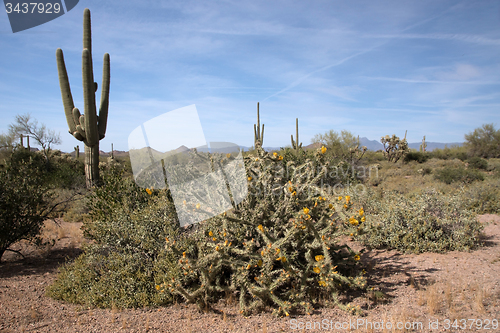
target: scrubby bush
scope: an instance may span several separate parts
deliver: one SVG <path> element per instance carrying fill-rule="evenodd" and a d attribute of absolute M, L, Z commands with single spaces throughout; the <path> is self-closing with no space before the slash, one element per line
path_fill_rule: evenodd
<path fill-rule="evenodd" d="M 177 218 L 173 204 L 167 197 L 166 190 L 147 190 L 140 188 L 130 179 L 122 178 L 122 169 L 110 167 L 102 171 L 103 185 L 95 189 L 89 199 L 90 219 L 84 222 L 84 234 L 95 241 L 76 261 L 63 267 L 56 281 L 48 290 L 48 295 L 54 298 L 88 306 L 105 307 L 133 307 L 166 304 L 173 300 L 173 296 L 169 294 L 158 295 L 155 285 L 160 284 L 164 278 L 180 275 L 172 253 L 164 251 L 165 239 L 175 237 L 179 231 Z"/>
<path fill-rule="evenodd" d="M 469 156 L 467 149 L 465 146 L 459 146 L 453 145 L 451 148 L 446 146 L 442 149 L 437 148 L 432 150 L 433 151 L 428 152 L 431 158 L 435 158 L 445 160 L 458 159 L 462 161 L 465 161 Z"/>
<path fill-rule="evenodd" d="M 6 166 L 0 172 L 0 260 L 5 251 L 14 243 L 22 239 L 41 242 L 39 235 L 44 222 L 57 207 L 57 203 L 52 202 L 54 195 L 51 188 L 46 185 L 45 159 L 42 155 L 29 152 L 23 149 L 15 150 Z"/>
<path fill-rule="evenodd" d="M 404 158 L 404 162 L 407 163 L 411 161 L 416 161 L 419 163 L 423 163 L 427 161 L 430 157 L 429 154 L 423 153 L 424 152 L 410 151 Z"/>
<path fill-rule="evenodd" d="M 488 168 L 488 161 L 482 158 L 478 157 L 473 157 L 467 160 L 467 161 L 470 168 L 485 170 Z"/>
<path fill-rule="evenodd" d="M 500 214 L 500 179 L 493 179 L 487 182 L 476 182 L 466 187 L 463 191 L 464 208 L 472 211 L 478 214 Z"/>
<path fill-rule="evenodd" d="M 433 189 L 422 193 L 404 196 L 396 192 L 384 192 L 381 198 L 369 193 L 363 201 L 364 207 L 370 218 L 366 222 L 363 234 L 357 238 L 369 247 L 395 249 L 405 252 L 421 253 L 426 252 L 441 252 L 457 250 L 463 251 L 473 249 L 480 245 L 480 233 L 483 227 L 477 220 L 474 213 L 465 209 L 463 200 L 465 193 L 460 193 L 450 196 L 444 196 Z"/>
<path fill-rule="evenodd" d="M 454 167 L 446 167 L 442 169 L 437 170 L 434 177 L 438 180 L 443 182 L 447 184 L 451 184 L 452 182 L 456 182 L 471 183 L 478 180 L 483 181 L 485 176 L 477 170 L 465 169 L 462 167 L 452 168 Z"/>

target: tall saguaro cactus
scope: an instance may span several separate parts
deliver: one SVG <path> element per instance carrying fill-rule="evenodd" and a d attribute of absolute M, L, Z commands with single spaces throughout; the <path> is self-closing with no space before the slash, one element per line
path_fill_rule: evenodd
<path fill-rule="evenodd" d="M 108 52 L 104 54 L 101 100 L 99 110 L 99 116 L 96 112 L 96 100 L 95 93 L 98 87 L 96 82 L 94 82 L 92 57 L 91 34 L 91 26 L 90 11 L 87 7 L 84 11 L 83 28 L 82 76 L 83 80 L 84 104 L 84 114 L 82 115 L 78 109 L 74 105 L 62 50 L 59 47 L 56 52 L 59 80 L 66 119 L 69 127 L 69 133 L 73 135 L 77 140 L 84 142 L 85 146 L 85 163 L 86 183 L 89 188 L 99 183 L 99 142 L 105 135 L 107 122 L 109 101 L 110 73 L 110 60 Z"/>
<path fill-rule="evenodd" d="M 302 147 L 302 143 L 299 144 L 299 137 L 298 122 L 298 118 L 296 118 L 296 142 L 294 141 L 293 136 L 292 134 L 291 136 L 291 140 L 292 148 L 296 150 L 298 152 Z"/>
<path fill-rule="evenodd" d="M 420 146 L 420 152 L 425 152 L 426 150 L 427 144 L 425 140 L 425 136 L 423 136 L 422 144 Z"/>
<path fill-rule="evenodd" d="M 261 147 L 262 147 L 263 143 L 264 127 L 264 123 L 262 126 L 262 131 L 260 128 L 260 120 L 259 107 L 259 103 L 257 103 L 257 125 L 254 124 L 254 145 L 255 149 L 257 146 L 257 142 L 259 142 Z"/>

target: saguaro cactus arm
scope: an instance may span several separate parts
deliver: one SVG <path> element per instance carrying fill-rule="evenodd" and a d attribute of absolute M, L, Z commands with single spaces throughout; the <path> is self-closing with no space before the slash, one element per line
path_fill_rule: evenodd
<path fill-rule="evenodd" d="M 76 131 L 76 125 L 77 123 L 73 116 L 74 103 L 73 100 L 70 87 L 69 80 L 66 68 L 62 49 L 58 48 L 56 51 L 56 56 L 58 71 L 59 80 L 61 92 L 65 114 L 69 129 L 70 134 L 74 135 Z M 82 141 L 83 139 L 76 138 Z"/>
<path fill-rule="evenodd" d="M 105 53 L 103 61 L 103 72 L 102 87 L 100 104 L 99 115 L 99 122 L 98 126 L 99 136 L 99 140 L 105 137 L 105 135 L 107 124 L 109 101 L 110 74 L 110 57 L 108 53 Z"/>

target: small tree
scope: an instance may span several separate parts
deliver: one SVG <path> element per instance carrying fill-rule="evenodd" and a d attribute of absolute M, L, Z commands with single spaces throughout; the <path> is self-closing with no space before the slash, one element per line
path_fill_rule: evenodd
<path fill-rule="evenodd" d="M 19 137 L 21 135 L 27 135 L 33 138 L 40 147 L 47 163 L 49 163 L 50 154 L 52 147 L 50 146 L 61 144 L 61 140 L 59 134 L 57 134 L 52 130 L 48 130 L 44 124 L 39 125 L 37 120 L 32 119 L 30 114 L 24 115 L 16 115 L 15 124 L 9 125 L 9 136 L 11 139 Z"/>
<path fill-rule="evenodd" d="M 334 156 L 346 159 L 351 156 L 351 150 L 356 149 L 359 145 L 358 139 L 351 132 L 346 130 L 342 130 L 340 134 L 333 130 L 331 130 L 323 134 L 316 134 L 311 141 L 311 143 L 320 143 L 324 145 Z"/>
<path fill-rule="evenodd" d="M 24 239 L 32 241 L 36 240 L 41 230 L 44 220 L 50 217 L 55 210 L 61 203 L 53 203 L 54 194 L 46 184 L 45 179 L 46 174 L 44 157 L 39 154 L 31 153 L 23 149 L 15 149 L 5 168 L 0 171 L 0 261 L 5 251 L 9 250 L 15 252 L 20 252 L 9 249 L 12 244 L 20 240 Z"/>
<path fill-rule="evenodd" d="M 495 130 L 494 125 L 492 124 L 484 124 L 481 128 L 477 128 L 472 132 L 465 135 L 465 147 L 467 148 L 469 156 L 474 156 L 486 158 L 495 158 L 500 157 L 500 130 Z"/>

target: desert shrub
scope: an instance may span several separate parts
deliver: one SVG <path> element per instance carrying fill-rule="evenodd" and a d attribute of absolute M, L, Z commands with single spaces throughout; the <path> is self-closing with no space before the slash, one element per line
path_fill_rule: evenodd
<path fill-rule="evenodd" d="M 52 188 L 46 185 L 45 159 L 39 154 L 31 153 L 23 149 L 15 150 L 6 166 L 0 172 L 0 261 L 4 252 L 14 243 L 22 239 L 40 242 L 39 235 L 44 222 L 57 207 L 57 203 L 53 202 L 54 193 L 52 192 Z"/>
<path fill-rule="evenodd" d="M 84 164 L 82 161 L 71 159 L 65 156 L 63 157 L 53 157 L 51 161 L 49 172 L 49 179 L 48 181 L 58 188 L 67 189 L 81 189 L 85 188 L 85 170 Z"/>
<path fill-rule="evenodd" d="M 322 300 L 351 311 L 352 307 L 341 304 L 336 295 L 345 289 L 365 289 L 366 281 L 358 268 L 359 255 L 346 246 L 337 244 L 337 238 L 344 230 L 346 225 L 356 225 L 361 231 L 364 218 L 362 211 L 355 210 L 350 196 L 327 200 L 327 194 L 321 192 L 320 183 L 325 171 L 315 173 L 321 163 L 328 166 L 320 150 L 316 151 L 315 158 L 297 166 L 292 160 L 287 163 L 289 177 L 275 170 L 285 168 L 279 154 L 271 154 L 259 149 L 256 155 L 245 158 L 249 189 L 249 195 L 232 210 L 199 224 L 188 238 L 196 242 L 180 242 L 177 238 L 168 239 L 166 245 L 167 251 L 176 254 L 184 274 L 178 279 L 166 279 L 159 287 L 161 292 L 168 292 L 182 296 L 187 302 L 196 303 L 202 308 L 208 307 L 227 293 L 238 293 L 241 313 L 245 314 L 270 306 L 276 315 L 287 315 L 294 310 L 302 309 L 309 313 Z M 204 209 L 202 202 L 196 209 Z"/>
<path fill-rule="evenodd" d="M 120 308 L 141 307 L 167 304 L 172 302 L 172 295 L 158 293 L 154 286 L 162 280 L 166 274 L 172 274 L 176 266 L 167 258 L 160 258 L 155 261 L 143 254 L 135 252 L 131 253 L 118 252 L 114 249 L 99 245 L 90 245 L 85 252 L 73 262 L 62 266 L 56 280 L 47 290 L 47 295 L 52 298 L 91 307 L 108 308 L 115 307 Z"/>
<path fill-rule="evenodd" d="M 462 161 L 465 161 L 469 156 L 467 149 L 465 146 L 459 146 L 453 145 L 451 148 L 446 146 L 442 149 L 437 148 L 427 153 L 432 157 L 430 158 L 435 158 L 445 160 L 458 159 Z"/>
<path fill-rule="evenodd" d="M 84 222 L 86 234 L 97 242 L 86 250 L 83 254 L 72 263 L 63 267 L 56 281 L 49 289 L 48 295 L 54 298 L 89 306 L 104 307 L 134 307 L 166 304 L 172 301 L 173 297 L 171 293 L 159 294 L 155 287 L 165 279 L 179 276 L 178 265 L 172 254 L 164 250 L 165 239 L 175 237 L 179 231 L 177 217 L 172 203 L 166 200 L 165 196 L 158 190 L 155 196 L 147 194 L 147 201 L 141 205 L 127 204 L 131 197 L 123 199 L 123 206 L 105 206 L 109 215 L 104 216 L 91 209 L 91 214 L 95 219 Z M 105 173 L 105 177 L 108 181 L 102 190 L 103 194 L 110 189 L 105 186 L 115 186 L 108 177 L 113 179 L 118 175 Z M 106 200 L 107 196 L 94 196 L 93 201 Z M 92 209 L 102 206 L 94 203 Z"/>
<path fill-rule="evenodd" d="M 488 161 L 485 159 L 478 157 L 473 157 L 467 160 L 467 161 L 470 168 L 485 170 L 488 168 Z"/>
<path fill-rule="evenodd" d="M 420 152 L 414 151 L 410 151 L 409 153 L 405 155 L 404 160 L 405 163 L 407 163 L 411 161 L 416 161 L 419 163 L 423 163 L 427 161 L 430 157 L 428 154 Z"/>
<path fill-rule="evenodd" d="M 472 211 L 478 214 L 496 214 L 500 213 L 500 179 L 494 179 L 487 182 L 476 182 L 466 187 L 463 193 L 464 208 Z"/>
<path fill-rule="evenodd" d="M 364 233 L 357 237 L 365 245 L 376 248 L 389 248 L 407 252 L 419 253 L 426 252 L 441 252 L 457 250 L 470 250 L 480 245 L 480 233 L 483 227 L 477 220 L 474 213 L 465 209 L 463 199 L 464 193 L 459 193 L 455 195 L 445 196 L 433 189 L 406 197 L 396 192 L 387 192 L 378 197 L 370 194 L 363 199 L 363 205 L 369 217 L 365 225 Z"/>
<path fill-rule="evenodd" d="M 451 167 L 446 167 L 436 171 L 434 177 L 438 180 L 443 182 L 447 184 L 451 184 L 452 182 L 456 182 L 471 183 L 478 180 L 483 182 L 484 176 L 478 170 L 465 169 L 462 167 L 455 168 Z"/>

